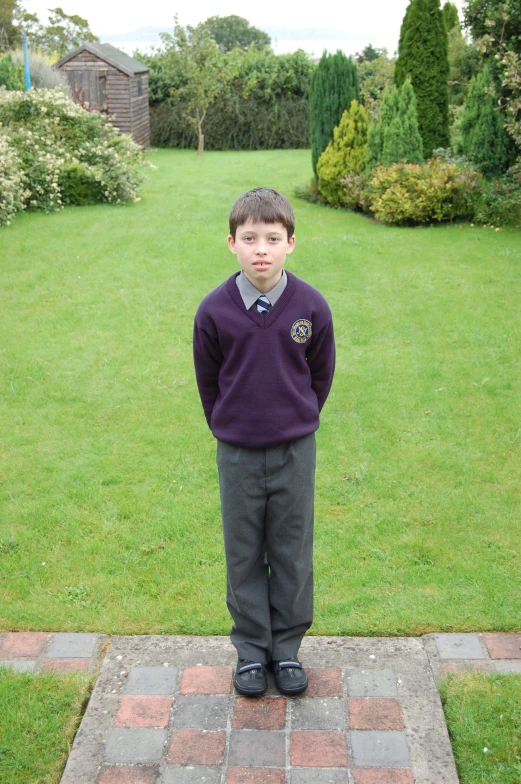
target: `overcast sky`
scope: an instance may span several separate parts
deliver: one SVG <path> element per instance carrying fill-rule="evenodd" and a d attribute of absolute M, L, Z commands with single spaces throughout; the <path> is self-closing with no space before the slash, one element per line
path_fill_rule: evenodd
<path fill-rule="evenodd" d="M 179 0 L 173 4 L 162 0 L 148 0 L 144 2 L 112 2 L 105 0 L 22 0 L 22 5 L 30 12 L 36 13 L 42 21 L 46 18 L 48 8 L 59 6 L 68 14 L 78 14 L 87 19 L 93 32 L 101 37 L 123 33 L 127 33 L 139 28 L 159 25 L 172 28 L 174 12 L 178 14 L 180 23 L 193 25 L 213 15 L 225 16 L 235 14 L 244 17 L 252 24 L 260 28 L 289 28 L 295 30 L 306 28 L 329 28 L 347 34 L 352 46 L 342 47 L 353 52 L 361 49 L 370 42 L 376 47 L 386 47 L 391 55 L 397 49 L 400 26 L 409 0 L 366 0 L 362 2 L 341 3 L 337 0 L 322 0 L 318 3 L 272 0 L 249 4 L 235 0 Z M 453 0 L 461 14 L 463 0 Z"/>

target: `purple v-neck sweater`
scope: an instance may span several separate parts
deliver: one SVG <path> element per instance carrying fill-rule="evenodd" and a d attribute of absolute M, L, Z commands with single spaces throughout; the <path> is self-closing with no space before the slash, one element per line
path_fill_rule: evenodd
<path fill-rule="evenodd" d="M 194 329 L 194 362 L 198 387 L 206 418 L 214 436 L 220 440 L 236 445 L 251 448 L 265 447 L 297 439 L 314 432 L 319 427 L 319 413 L 328 395 L 333 379 L 335 356 L 332 316 L 327 302 L 318 291 L 288 271 L 288 283 L 279 300 L 266 315 L 258 313 L 255 307 L 246 310 L 234 275 L 205 297 L 196 313 Z"/>

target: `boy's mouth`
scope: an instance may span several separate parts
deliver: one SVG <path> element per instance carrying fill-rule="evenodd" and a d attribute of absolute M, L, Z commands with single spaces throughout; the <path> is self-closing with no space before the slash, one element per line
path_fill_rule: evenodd
<path fill-rule="evenodd" d="M 270 266 L 270 262 L 264 261 L 257 261 L 259 262 L 254 262 L 253 265 L 254 268 L 259 270 L 266 269 Z"/>

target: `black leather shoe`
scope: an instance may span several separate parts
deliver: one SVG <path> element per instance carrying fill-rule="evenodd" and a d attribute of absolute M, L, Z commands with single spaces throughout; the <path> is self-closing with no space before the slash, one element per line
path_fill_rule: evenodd
<path fill-rule="evenodd" d="M 308 685 L 308 680 L 304 668 L 297 658 L 284 660 L 273 661 L 272 665 L 276 687 L 282 694 L 291 695 L 297 694 L 305 690 Z"/>
<path fill-rule="evenodd" d="M 234 677 L 234 686 L 238 693 L 244 696 L 262 696 L 266 691 L 268 685 L 266 667 L 263 663 L 239 659 Z"/>

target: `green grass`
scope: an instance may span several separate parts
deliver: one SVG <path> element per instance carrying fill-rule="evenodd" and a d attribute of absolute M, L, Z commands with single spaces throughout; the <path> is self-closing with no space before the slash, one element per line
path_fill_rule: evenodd
<path fill-rule="evenodd" d="M 22 214 L 1 234 L 0 385 L 0 629 L 111 632 L 221 634 L 229 632 L 214 445 L 198 400 L 191 358 L 192 317 L 202 297 L 236 270 L 236 261 L 226 248 L 227 214 L 236 195 L 262 183 L 288 193 L 311 177 L 309 151 L 206 153 L 200 161 L 192 151 L 162 151 L 150 154 L 156 165 L 138 205 L 68 208 L 57 214 Z M 429 631 L 518 630 L 521 619 L 520 507 L 521 381 L 519 357 L 521 232 L 454 225 L 410 229 L 380 226 L 361 216 L 296 200 L 297 246 L 286 266 L 323 292 L 333 309 L 338 347 L 337 374 L 317 438 L 315 634 L 414 635 Z"/>
<path fill-rule="evenodd" d="M 521 677 L 517 675 L 488 675 L 473 673 L 464 676 L 450 675 L 441 686 L 441 693 L 461 784 L 518 784 L 521 780 Z"/>
<path fill-rule="evenodd" d="M 84 673 L 73 673 L 65 675 L 45 674 L 21 674 L 0 668 L 0 781 L 4 784 L 57 784 L 60 780 L 74 734 L 80 722 L 82 708 L 88 698 L 92 684 L 92 678 Z"/>

